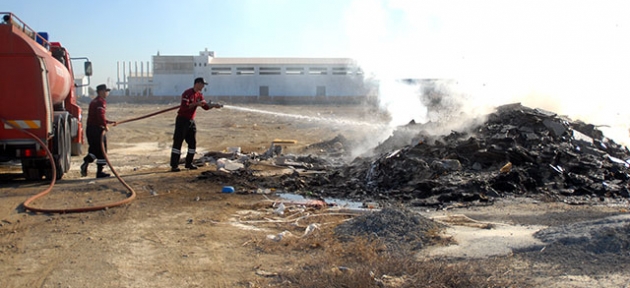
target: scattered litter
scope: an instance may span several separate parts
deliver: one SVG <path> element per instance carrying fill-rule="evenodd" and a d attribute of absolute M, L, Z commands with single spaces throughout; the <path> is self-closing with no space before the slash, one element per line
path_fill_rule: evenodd
<path fill-rule="evenodd" d="M 509 173 L 512 169 L 512 164 L 513 163 L 510 162 L 506 163 L 502 168 L 501 166 L 500 172 L 506 174 L 504 173 Z"/>
<path fill-rule="evenodd" d="M 267 239 L 272 240 L 278 242 L 287 237 L 295 237 L 292 233 L 286 230 L 277 234 L 271 234 L 267 235 Z"/>
<path fill-rule="evenodd" d="M 224 158 L 218 159 L 216 164 L 218 169 L 224 169 L 231 172 L 232 171 L 234 171 L 245 168 L 244 164 L 237 161 L 231 160 Z"/>
<path fill-rule="evenodd" d="M 222 191 L 222 193 L 234 193 L 235 191 L 234 187 L 232 186 L 223 186 Z"/>
<path fill-rule="evenodd" d="M 255 273 L 256 275 L 264 277 L 276 277 L 280 274 L 273 272 L 269 272 L 259 269 L 257 269 Z"/>
<path fill-rule="evenodd" d="M 149 191 L 150 195 L 155 196 L 159 195 L 158 194 L 154 189 L 152 185 L 151 185 L 144 186 L 145 189 Z"/>
<path fill-rule="evenodd" d="M 304 237 L 310 234 L 314 231 L 318 229 L 320 225 L 316 223 L 311 223 L 313 224 L 309 224 L 305 230 L 304 234 L 301 236 Z"/>
<path fill-rule="evenodd" d="M 379 208 L 379 204 L 375 202 L 364 202 L 362 208 L 373 209 Z"/>
<path fill-rule="evenodd" d="M 385 274 L 383 275 L 379 278 L 376 277 L 374 272 L 370 270 L 370 276 L 379 286 L 380 287 L 402 287 L 407 281 L 408 277 L 404 275 L 399 277 L 390 276 Z"/>
<path fill-rule="evenodd" d="M 273 191 L 273 190 L 268 188 L 262 189 L 263 188 L 258 188 L 252 193 L 255 194 L 261 194 L 268 195 L 272 193 Z"/>
<path fill-rule="evenodd" d="M 275 214 L 279 215 L 283 215 L 286 208 L 287 207 L 283 204 L 285 203 L 280 203 L 274 211 Z"/>
<path fill-rule="evenodd" d="M 452 225 L 471 227 L 483 229 L 491 229 L 495 227 L 495 224 L 484 222 L 477 221 L 468 217 L 468 216 L 461 214 L 456 214 L 454 215 L 438 216 L 431 218 L 434 220 Z"/>
<path fill-rule="evenodd" d="M 228 153 L 233 153 L 238 154 L 236 153 L 241 153 L 241 147 L 227 147 L 226 149 Z"/>

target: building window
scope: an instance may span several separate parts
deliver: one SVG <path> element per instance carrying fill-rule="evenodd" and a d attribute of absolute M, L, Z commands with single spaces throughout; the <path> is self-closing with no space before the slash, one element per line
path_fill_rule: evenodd
<path fill-rule="evenodd" d="M 309 75 L 327 75 L 327 68 L 325 67 L 313 67 L 309 68 Z"/>
<path fill-rule="evenodd" d="M 259 89 L 259 96 L 266 97 L 270 96 L 269 95 L 269 87 L 267 86 L 260 86 Z"/>
<path fill-rule="evenodd" d="M 260 67 L 259 72 L 260 75 L 280 75 L 281 73 L 281 68 L 279 67 Z"/>
<path fill-rule="evenodd" d="M 211 70 L 211 75 L 231 75 L 231 67 L 212 67 Z"/>
<path fill-rule="evenodd" d="M 236 74 L 239 75 L 254 75 L 255 71 L 254 67 L 237 67 L 236 70 L 237 70 Z"/>
<path fill-rule="evenodd" d="M 204 67 L 207 66 L 207 63 L 204 63 Z"/>
<path fill-rule="evenodd" d="M 304 75 L 304 68 L 300 67 L 287 67 L 285 71 L 285 74 L 288 75 Z"/>
<path fill-rule="evenodd" d="M 333 67 L 332 70 L 332 74 L 335 75 L 346 75 L 350 74 L 348 67 Z"/>

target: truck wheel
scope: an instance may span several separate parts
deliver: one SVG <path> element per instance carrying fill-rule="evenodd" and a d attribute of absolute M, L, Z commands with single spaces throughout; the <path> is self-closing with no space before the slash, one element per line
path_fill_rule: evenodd
<path fill-rule="evenodd" d="M 64 121 L 64 125 L 63 126 L 64 128 L 62 132 L 63 146 L 63 150 L 61 154 L 62 157 L 63 155 L 63 160 L 62 164 L 64 173 L 68 171 L 70 171 L 69 170 L 71 166 L 71 147 L 72 143 L 69 123 L 68 121 Z"/>
<path fill-rule="evenodd" d="M 63 175 L 64 177 L 64 172 L 62 167 L 61 164 L 62 159 L 56 158 L 55 160 L 56 178 L 54 179 L 58 180 L 62 179 Z M 44 171 L 44 175 L 45 179 L 50 180 L 52 179 L 52 174 L 53 170 L 50 168 L 46 168 Z"/>
<path fill-rule="evenodd" d="M 66 157 L 70 157 L 68 156 L 69 150 L 68 144 L 66 140 L 66 122 L 63 118 L 59 117 L 57 120 L 54 128 L 55 132 L 53 140 L 53 151 L 54 163 L 56 171 L 56 180 L 60 180 L 63 176 L 65 172 L 65 167 Z M 44 175 L 47 180 L 51 180 L 53 172 L 52 167 L 44 168 Z"/>

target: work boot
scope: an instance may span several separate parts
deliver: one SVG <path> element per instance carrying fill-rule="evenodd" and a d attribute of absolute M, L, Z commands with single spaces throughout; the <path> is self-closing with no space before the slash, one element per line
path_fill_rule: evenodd
<path fill-rule="evenodd" d="M 188 164 L 184 166 L 186 167 L 185 168 L 189 169 L 190 170 L 196 170 L 199 168 L 196 165 L 192 164 Z"/>
<path fill-rule="evenodd" d="M 86 177 L 88 172 L 87 169 L 88 169 L 89 163 L 88 162 L 84 162 L 80 167 L 80 171 L 81 177 Z"/>
<path fill-rule="evenodd" d="M 97 172 L 96 177 L 97 178 L 107 178 L 111 176 L 109 173 L 99 172 Z"/>
<path fill-rule="evenodd" d="M 171 152 L 170 165 L 171 167 L 176 168 L 178 167 L 180 158 L 180 154 L 172 153 Z"/>
<path fill-rule="evenodd" d="M 106 178 L 111 176 L 110 174 L 106 173 L 103 172 L 104 165 L 100 164 L 97 164 L 97 171 L 96 178 Z"/>
<path fill-rule="evenodd" d="M 171 172 L 179 172 L 182 170 L 178 167 L 172 167 L 170 171 Z"/>
<path fill-rule="evenodd" d="M 193 153 L 189 153 L 186 155 L 185 162 L 185 168 L 192 170 L 195 170 L 199 168 L 193 164 L 192 165 L 193 159 L 195 154 Z"/>

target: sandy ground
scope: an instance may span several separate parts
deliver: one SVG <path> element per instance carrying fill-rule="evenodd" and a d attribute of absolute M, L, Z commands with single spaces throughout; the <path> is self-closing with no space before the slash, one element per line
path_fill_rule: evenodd
<path fill-rule="evenodd" d="M 137 194 L 137 199 L 128 205 L 95 212 L 71 214 L 41 214 L 24 211 L 22 204 L 27 198 L 46 188 L 47 182 L 27 182 L 20 177 L 19 166 L 0 166 L 0 205 L 0 287 L 246 287 L 261 277 L 255 273 L 262 268 L 269 271 L 288 270 L 296 266 L 304 255 L 262 253 L 247 244 L 254 240 L 265 239 L 266 234 L 279 232 L 272 229 L 239 224 L 236 220 L 247 206 L 275 196 L 230 194 L 221 193 L 221 188 L 231 183 L 210 183 L 195 180 L 201 172 L 217 168 L 211 165 L 205 166 L 196 171 L 167 172 L 175 113 L 171 112 L 147 119 L 112 127 L 108 135 L 110 160 L 116 169 Z M 418 253 L 418 259 L 437 257 L 460 259 L 508 257 L 519 267 L 514 273 L 527 276 L 535 286 L 562 287 L 629 287 L 630 279 L 623 270 L 594 268 L 588 264 L 583 270 L 569 269 L 552 261 L 535 262 L 533 257 L 515 257 L 517 251 L 544 251 L 546 245 L 532 235 L 537 231 L 549 227 L 618 215 L 628 215 L 628 206 L 572 206 L 561 203 L 546 203 L 525 199 L 506 199 L 491 206 L 464 208 L 436 211 L 414 208 L 421 214 L 450 225 L 446 232 L 459 244 L 442 247 L 431 247 Z M 197 112 L 198 152 L 225 150 L 229 147 L 241 147 L 242 151 L 263 153 L 274 139 L 295 139 L 297 144 L 284 146 L 285 153 L 298 153 L 306 145 L 329 140 L 340 134 L 347 138 L 362 141 L 382 131 L 380 116 L 374 110 L 355 106 L 297 106 L 252 105 Z M 77 207 L 125 199 L 125 188 L 115 179 L 94 179 L 95 167 L 90 166 L 90 177 L 79 177 L 80 157 L 73 157 L 72 169 L 56 184 L 52 193 L 33 204 L 39 207 Z M 114 120 L 127 119 L 154 112 L 174 105 L 109 104 L 107 117 Z M 271 111 L 284 114 L 261 113 Z"/>

